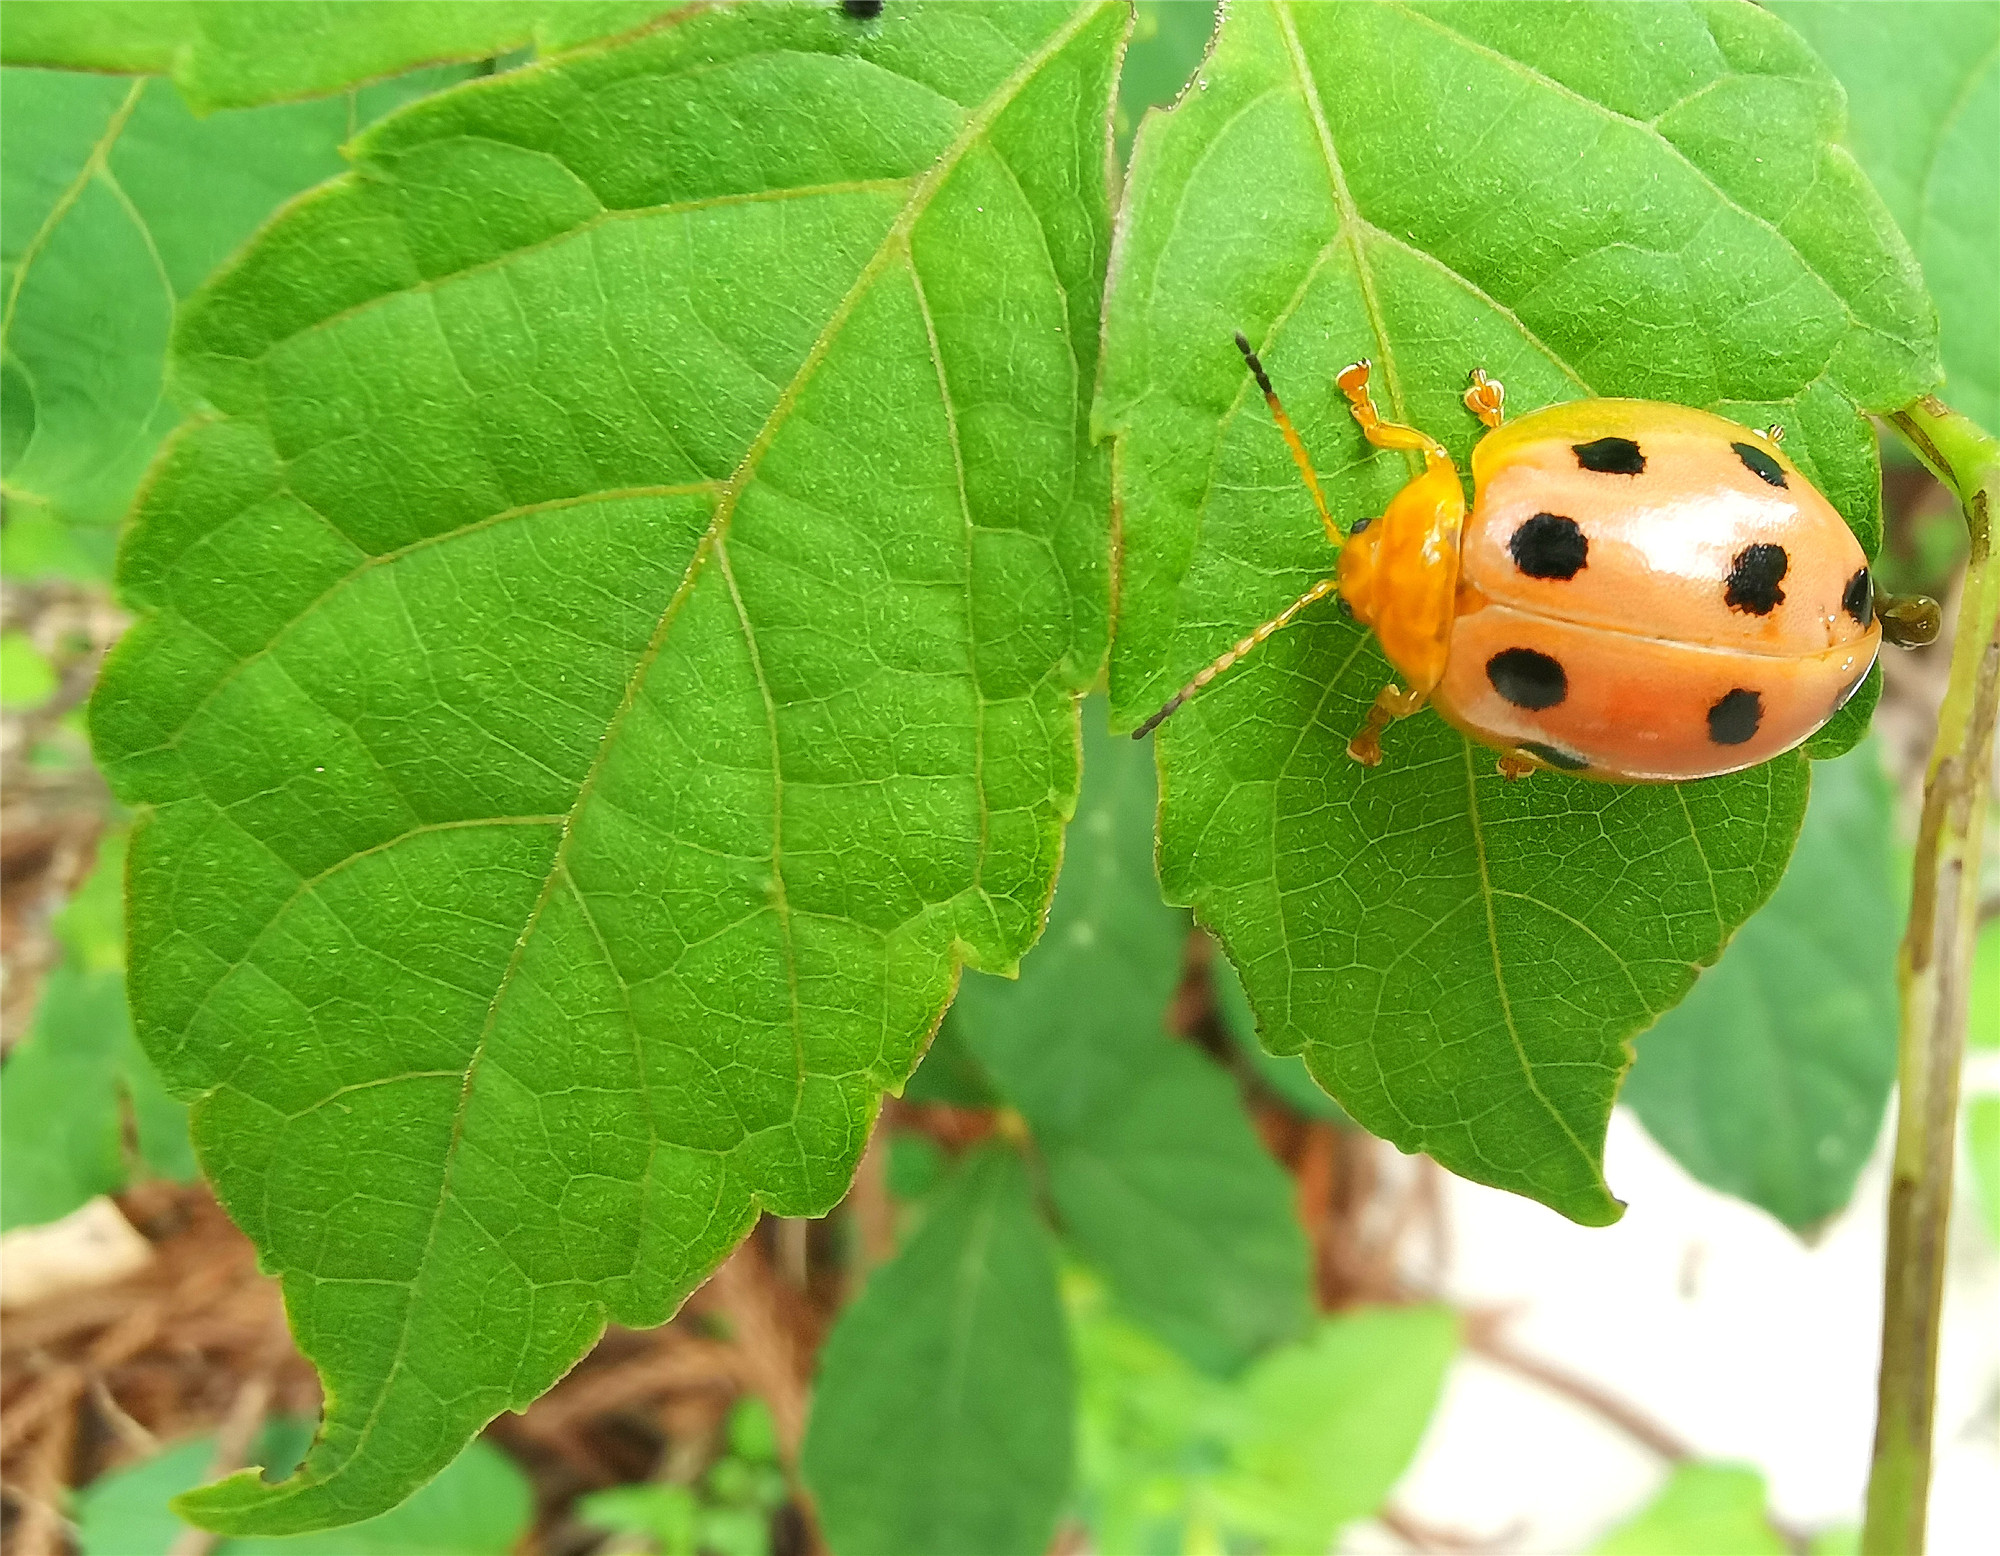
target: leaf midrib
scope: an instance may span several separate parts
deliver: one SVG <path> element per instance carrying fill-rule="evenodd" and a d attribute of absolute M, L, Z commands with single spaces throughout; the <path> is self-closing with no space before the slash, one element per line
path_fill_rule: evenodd
<path fill-rule="evenodd" d="M 447 1205 L 473 1083 L 502 1006 L 542 914 L 560 881 L 567 878 L 568 852 L 577 819 L 593 791 L 623 721 L 700 574 L 707 553 L 722 544 L 738 501 L 782 425 L 858 303 L 894 258 L 907 252 L 909 234 L 965 155 L 1044 66 L 1062 52 L 1109 1 L 1085 0 L 1067 21 L 1025 59 L 973 114 L 936 163 L 913 185 L 906 204 L 821 331 L 731 477 L 683 578 L 635 666 L 562 827 L 562 835 L 540 893 L 505 967 L 464 1072 L 465 1080 L 453 1117 L 437 1203 L 409 1288 L 422 1282 Z M 359 1463 L 389 1397 L 391 1381 L 404 1369 L 413 1326 L 410 1303 L 398 1333 L 397 1345 L 368 1414 L 345 1455 L 327 1475 L 308 1483 L 295 1473 L 293 1495 L 332 1484 Z M 774 794 L 783 786 L 773 771 Z"/>

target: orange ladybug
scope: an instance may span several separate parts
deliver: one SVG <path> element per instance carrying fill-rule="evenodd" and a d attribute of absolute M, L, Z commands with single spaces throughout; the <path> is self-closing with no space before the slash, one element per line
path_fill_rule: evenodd
<path fill-rule="evenodd" d="M 1241 334 L 1237 339 L 1339 553 L 1335 572 L 1212 664 L 1136 732 L 1142 738 L 1203 686 L 1318 600 L 1337 592 L 1344 608 L 1371 630 L 1402 680 L 1383 688 L 1348 753 L 1370 767 L 1381 761 L 1381 729 L 1429 704 L 1467 736 L 1501 751 L 1500 771 L 1513 778 L 1543 767 L 1609 781 L 1670 781 L 1718 775 L 1754 766 L 1802 743 L 1846 703 L 1873 664 L 1886 624 L 1893 642 L 1918 643 L 1935 636 L 1939 612 L 1925 600 L 1878 603 L 1866 557 L 1845 522 L 1768 436 L 1699 409 L 1641 400 L 1594 399 L 1556 405 L 1505 423 L 1503 385 L 1475 369 L 1464 403 L 1489 429 L 1472 452 L 1474 493 L 1469 516 L 1458 471 L 1443 447 L 1419 429 L 1382 421 L 1368 391 L 1369 362 L 1348 366 L 1336 378 L 1370 444 L 1423 453 L 1426 467 L 1386 507 L 1343 537 L 1327 511 L 1311 462 L 1256 355 Z"/>

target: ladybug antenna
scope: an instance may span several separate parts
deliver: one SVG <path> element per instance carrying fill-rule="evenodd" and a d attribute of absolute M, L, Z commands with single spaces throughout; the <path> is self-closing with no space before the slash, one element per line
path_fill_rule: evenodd
<path fill-rule="evenodd" d="M 1234 338 L 1256 381 L 1310 493 L 1331 544 L 1337 549 L 1342 543 L 1343 537 L 1331 517 L 1323 496 L 1318 479 L 1305 446 L 1284 408 L 1261 361 L 1243 333 L 1238 331 Z"/>
<path fill-rule="evenodd" d="M 1291 622 L 1303 609 L 1338 590 L 1338 579 L 1328 575 L 1278 615 L 1260 626 L 1201 671 L 1155 713 L 1132 733 L 1135 740 L 1145 738 L 1199 691 L 1255 648 Z"/>

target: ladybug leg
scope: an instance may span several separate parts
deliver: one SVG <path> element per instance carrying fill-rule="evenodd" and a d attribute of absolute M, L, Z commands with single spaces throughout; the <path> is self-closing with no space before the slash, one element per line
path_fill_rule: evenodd
<path fill-rule="evenodd" d="M 1342 369 L 1336 376 L 1336 383 L 1350 402 L 1352 413 L 1369 443 L 1380 448 L 1423 452 L 1428 469 L 1453 469 L 1449 457 L 1437 442 L 1419 429 L 1382 420 L 1368 388 L 1372 364 L 1366 358 Z"/>
<path fill-rule="evenodd" d="M 1539 764 L 1529 757 L 1517 751 L 1512 751 L 1501 754 L 1497 761 L 1496 766 L 1500 776 L 1510 782 L 1526 777 L 1536 771 Z"/>
<path fill-rule="evenodd" d="M 1482 367 L 1471 370 L 1469 386 L 1463 397 L 1464 404 L 1488 428 L 1497 429 L 1503 424 L 1505 387 L 1500 381 L 1490 378 Z"/>
<path fill-rule="evenodd" d="M 1278 428 L 1285 440 L 1318 512 L 1330 542 L 1336 550 L 1343 544 L 1343 536 L 1331 516 L 1323 497 L 1317 476 L 1303 442 L 1285 410 L 1260 360 L 1243 334 L 1238 331 L 1235 341 L 1259 386 Z"/>
<path fill-rule="evenodd" d="M 1210 682 L 1289 623 L 1305 608 L 1337 590 L 1338 578 L 1330 576 L 1321 580 L 1278 615 L 1258 627 L 1201 671 L 1159 710 L 1133 732 L 1133 739 L 1142 739 Z"/>
<path fill-rule="evenodd" d="M 1382 759 L 1380 736 L 1383 729 L 1395 719 L 1408 716 L 1420 710 L 1427 699 L 1423 693 L 1405 692 L 1393 681 L 1379 692 L 1360 730 L 1348 743 L 1347 752 L 1352 759 L 1367 767 L 1376 767 Z"/>

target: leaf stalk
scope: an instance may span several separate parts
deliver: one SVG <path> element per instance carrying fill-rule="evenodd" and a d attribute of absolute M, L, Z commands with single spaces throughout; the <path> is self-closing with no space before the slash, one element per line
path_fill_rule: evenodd
<path fill-rule="evenodd" d="M 1993 554 L 1992 509 L 2000 484 L 2000 440 L 1928 395 L 1886 418 L 1936 476 L 1961 500 L 1971 542 L 1949 676 L 1925 783 L 1908 924 L 1900 955 L 1901 1015 L 1897 1127 L 1890 1189 L 1878 1408 L 1862 1543 L 1863 1556 L 1920 1556 L 1924 1544 L 1961 1065 L 1967 1024 L 1969 971 L 1977 922 L 1981 837 L 1992 784 L 1996 714 L 2000 714 L 2000 568 Z"/>

